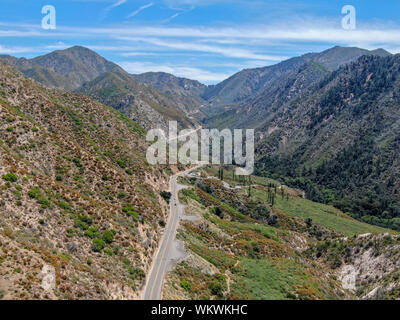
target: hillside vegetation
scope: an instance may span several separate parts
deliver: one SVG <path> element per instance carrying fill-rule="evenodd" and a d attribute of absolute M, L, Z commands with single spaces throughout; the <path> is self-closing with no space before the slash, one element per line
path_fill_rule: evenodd
<path fill-rule="evenodd" d="M 387 230 L 357 221 L 330 206 L 321 205 L 302 198 L 302 192 L 282 185 L 274 180 L 256 177 L 244 180 L 234 176 L 232 170 L 224 168 L 223 183 L 217 178 L 216 168 L 209 167 L 202 171 L 201 177 L 191 177 L 181 180 L 189 187 L 180 192 L 180 200 L 186 204 L 185 212 L 189 217 L 181 223 L 179 235 L 190 255 L 188 259 L 179 263 L 169 275 L 163 293 L 164 298 L 195 299 L 353 299 L 398 298 L 400 284 L 398 276 L 399 263 L 397 259 L 400 240 L 397 234 L 390 235 Z"/>
<path fill-rule="evenodd" d="M 366 55 L 357 61 L 334 72 L 314 87 L 312 91 L 280 109 L 278 114 L 264 126 L 263 131 L 270 131 L 257 148 L 259 174 L 273 175 L 282 177 L 286 183 L 304 189 L 308 198 L 321 202 L 330 203 L 364 221 L 400 230 L 399 162 L 400 148 L 399 137 L 400 71 L 400 55 L 383 58 Z"/>
<path fill-rule="evenodd" d="M 167 168 L 147 166 L 144 156 L 147 146 L 142 127 L 114 109 L 100 104 L 82 95 L 47 89 L 0 62 L 0 279 L 0 294 L 7 299 L 131 299 L 138 298 L 159 237 L 162 223 L 168 213 L 167 203 L 159 194 L 159 190 L 168 190 Z M 56 288 L 46 292 L 41 285 L 44 267 L 56 269 Z"/>

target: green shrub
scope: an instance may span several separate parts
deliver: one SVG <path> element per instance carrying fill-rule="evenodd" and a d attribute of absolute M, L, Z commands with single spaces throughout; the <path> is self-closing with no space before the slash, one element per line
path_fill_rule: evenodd
<path fill-rule="evenodd" d="M 70 206 L 67 202 L 63 201 L 60 201 L 59 203 L 59 207 L 66 210 L 70 208 Z"/>
<path fill-rule="evenodd" d="M 72 237 L 75 235 L 75 229 L 71 228 L 69 229 L 67 229 L 67 235 L 66 233 L 67 237 L 71 238 Z"/>
<path fill-rule="evenodd" d="M 18 178 L 18 176 L 14 173 L 9 173 L 5 175 L 3 175 L 2 179 L 8 182 L 17 182 Z"/>
<path fill-rule="evenodd" d="M 180 286 L 187 291 L 190 291 L 192 288 L 192 284 L 189 282 L 185 280 L 183 280 L 180 282 Z"/>
<path fill-rule="evenodd" d="M 126 197 L 126 193 L 122 191 L 118 193 L 118 198 L 121 199 L 125 198 Z"/>
<path fill-rule="evenodd" d="M 122 168 L 124 168 L 122 169 L 126 168 L 126 163 L 122 160 L 117 160 L 117 164 Z"/>
<path fill-rule="evenodd" d="M 28 191 L 28 196 L 33 199 L 36 199 L 39 204 L 41 204 L 41 206 L 44 210 L 45 209 L 51 206 L 51 201 L 43 195 L 39 187 L 35 187 Z"/>
<path fill-rule="evenodd" d="M 88 237 L 92 239 L 100 237 L 100 233 L 99 233 L 97 228 L 93 227 L 92 227 L 87 230 L 86 230 L 84 234 Z"/>
<path fill-rule="evenodd" d="M 28 191 L 28 196 L 33 199 L 36 199 L 41 193 L 40 189 L 37 187 L 35 187 Z"/>
<path fill-rule="evenodd" d="M 209 288 L 212 294 L 216 296 L 221 297 L 223 296 L 223 288 L 222 284 L 216 281 L 214 281 L 209 284 Z"/>
<path fill-rule="evenodd" d="M 164 197 L 164 200 L 168 203 L 170 202 L 171 194 L 170 192 L 165 191 L 161 191 L 160 194 L 163 199 Z"/>
<path fill-rule="evenodd" d="M 139 213 L 135 211 L 135 209 L 133 205 L 131 204 L 129 204 L 122 208 L 122 211 L 129 216 L 132 216 L 136 222 L 139 218 Z"/>
<path fill-rule="evenodd" d="M 86 216 L 80 216 L 74 220 L 74 223 L 75 227 L 79 228 L 83 230 L 88 230 L 90 224 L 91 226 L 92 222 L 92 219 Z"/>
<path fill-rule="evenodd" d="M 136 267 L 128 266 L 128 268 L 127 268 L 130 275 L 130 278 L 133 280 L 139 279 L 140 280 L 144 278 L 145 276 L 145 275 L 144 271 L 140 268 Z"/>
<path fill-rule="evenodd" d="M 99 252 L 105 248 L 106 244 L 102 239 L 96 238 L 97 239 L 93 239 L 92 244 L 92 250 L 96 252 Z"/>
<path fill-rule="evenodd" d="M 185 189 L 182 191 L 184 195 L 200 203 L 201 203 L 201 201 L 199 197 L 195 194 L 193 190 L 189 189 Z"/>
<path fill-rule="evenodd" d="M 114 230 L 106 230 L 103 234 L 102 238 L 106 243 L 111 244 L 113 242 L 114 238 L 114 237 L 116 233 Z"/>
<path fill-rule="evenodd" d="M 74 162 L 77 167 L 82 167 L 82 165 L 80 161 L 82 161 L 78 158 L 74 158 L 72 161 Z"/>
<path fill-rule="evenodd" d="M 113 250 L 109 248 L 105 248 L 107 249 L 104 249 L 104 251 L 107 255 L 112 256 L 113 254 Z"/>

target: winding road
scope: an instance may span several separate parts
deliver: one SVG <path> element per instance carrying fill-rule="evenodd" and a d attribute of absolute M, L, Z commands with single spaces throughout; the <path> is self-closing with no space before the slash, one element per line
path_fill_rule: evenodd
<path fill-rule="evenodd" d="M 170 217 L 161 240 L 160 245 L 148 277 L 144 291 L 144 300 L 161 300 L 161 293 L 165 277 L 175 262 L 180 260 L 186 256 L 182 243 L 175 240 L 177 229 L 180 219 L 184 214 L 184 205 L 179 203 L 178 196 L 179 191 L 186 187 L 177 183 L 178 177 L 183 176 L 192 171 L 196 170 L 203 165 L 200 165 L 174 175 L 170 179 L 170 189 L 171 193 L 170 206 Z"/>

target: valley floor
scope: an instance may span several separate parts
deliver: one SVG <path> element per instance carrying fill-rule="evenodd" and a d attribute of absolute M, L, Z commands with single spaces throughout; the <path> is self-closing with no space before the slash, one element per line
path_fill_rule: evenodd
<path fill-rule="evenodd" d="M 315 203 L 304 198 L 301 190 L 291 189 L 273 180 L 259 177 L 241 178 L 233 175 L 231 168 L 225 168 L 223 181 L 218 180 L 218 168 L 208 167 L 180 180 L 189 187 L 180 192 L 180 201 L 186 205 L 185 214 L 198 219 L 182 220 L 177 237 L 184 241 L 189 257 L 175 266 L 166 279 L 163 291 L 163 299 L 355 299 L 394 299 L 400 297 L 399 269 L 400 239 L 395 232 L 357 221 L 331 206 Z"/>

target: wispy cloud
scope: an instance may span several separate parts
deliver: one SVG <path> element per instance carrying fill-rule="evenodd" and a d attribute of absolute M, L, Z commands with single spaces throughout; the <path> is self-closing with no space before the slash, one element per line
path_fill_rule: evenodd
<path fill-rule="evenodd" d="M 132 41 L 140 41 L 148 43 L 159 46 L 188 51 L 196 51 L 200 52 L 221 54 L 227 57 L 253 59 L 275 61 L 280 61 L 284 59 L 288 57 L 268 55 L 255 53 L 251 51 L 245 49 L 230 47 L 224 47 L 212 46 L 194 42 L 180 42 L 173 40 L 163 40 L 155 38 L 148 38 L 120 37 L 121 40 Z"/>
<path fill-rule="evenodd" d="M 127 18 L 130 18 L 135 16 L 142 11 L 155 5 L 154 4 L 152 1 L 151 3 L 149 3 L 140 7 L 135 11 L 130 14 Z"/>
<path fill-rule="evenodd" d="M 127 0 L 118 0 L 118 1 L 108 7 L 108 10 L 110 10 L 123 4 L 127 2 Z"/>
<path fill-rule="evenodd" d="M 231 74 L 213 72 L 206 70 L 194 67 L 179 66 L 173 65 L 166 65 L 158 64 L 147 62 L 131 62 L 128 61 L 124 62 L 119 62 L 118 64 L 127 71 L 131 73 L 136 74 L 148 72 L 164 72 L 173 74 L 177 76 L 182 77 L 193 79 L 203 82 L 216 82 L 221 81 L 229 77 Z"/>
<path fill-rule="evenodd" d="M 126 0 L 119 0 L 117 1 L 111 5 L 105 8 L 103 14 L 103 18 L 105 18 L 111 10 L 122 5 L 128 1 Z"/>
<path fill-rule="evenodd" d="M 176 13 L 174 14 L 170 17 L 162 21 L 161 23 L 167 23 L 174 19 L 175 18 L 182 14 L 183 13 Z"/>
<path fill-rule="evenodd" d="M 38 48 L 30 47 L 8 47 L 1 45 L 0 46 L 0 54 L 14 54 L 19 53 L 36 52 L 40 52 L 41 50 L 36 49 Z"/>

